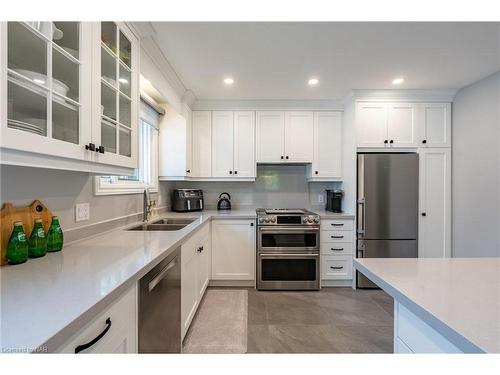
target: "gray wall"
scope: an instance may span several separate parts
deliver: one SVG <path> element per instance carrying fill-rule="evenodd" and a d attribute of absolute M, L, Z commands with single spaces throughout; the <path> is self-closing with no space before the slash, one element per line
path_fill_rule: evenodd
<path fill-rule="evenodd" d="M 341 183 L 307 183 L 306 178 L 306 165 L 263 165 L 257 167 L 257 177 L 256 182 L 174 182 L 174 188 L 203 188 L 206 208 L 215 208 L 219 194 L 226 191 L 232 196 L 232 207 L 242 209 L 248 208 L 265 207 L 307 208 L 315 206 L 324 208 L 324 203 L 318 203 L 318 195 L 325 195 L 325 189 L 332 189 L 337 186 L 341 188 Z"/>
<path fill-rule="evenodd" d="M 453 104 L 452 193 L 453 225 L 453 257 L 500 256 L 500 71 L 493 75 L 460 90 L 457 95 Z"/>
<path fill-rule="evenodd" d="M 28 205 L 35 199 L 41 199 L 49 208 L 52 212 L 59 216 L 64 230 L 72 229 L 92 224 L 138 213 L 142 213 L 142 194 L 136 194 L 95 196 L 93 192 L 93 177 L 86 173 L 1 165 L 0 170 L 1 177 L 0 192 L 1 203 L 10 202 L 16 205 Z M 78 203 L 90 203 L 90 220 L 76 223 L 74 219 L 74 206 Z M 158 207 L 168 205 L 169 196 L 171 195 L 167 193 L 168 185 L 160 185 L 160 194 L 152 194 L 152 199 L 156 198 Z"/>

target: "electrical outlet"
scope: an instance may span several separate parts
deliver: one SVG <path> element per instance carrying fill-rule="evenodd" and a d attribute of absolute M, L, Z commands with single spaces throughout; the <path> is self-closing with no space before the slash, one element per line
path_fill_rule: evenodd
<path fill-rule="evenodd" d="M 79 204 L 75 204 L 75 222 L 87 221 L 90 217 L 90 210 L 89 203 L 83 203 Z"/>
<path fill-rule="evenodd" d="M 324 196 L 323 194 L 319 194 L 318 197 L 318 203 L 324 203 Z"/>

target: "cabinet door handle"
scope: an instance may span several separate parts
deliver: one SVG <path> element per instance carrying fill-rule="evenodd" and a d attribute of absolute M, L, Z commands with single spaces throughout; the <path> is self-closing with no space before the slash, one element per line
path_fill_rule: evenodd
<path fill-rule="evenodd" d="M 389 143 L 392 144 L 395 142 L 392 140 L 391 139 Z"/>
<path fill-rule="evenodd" d="M 204 249 L 203 245 L 202 247 L 201 245 L 197 250 L 197 252 L 201 253 Z"/>
<path fill-rule="evenodd" d="M 343 266 L 330 266 L 330 268 L 334 270 L 338 270 L 343 269 Z"/>
<path fill-rule="evenodd" d="M 230 171 L 229 170 L 229 174 L 232 174 L 234 172 Z"/>
<path fill-rule="evenodd" d="M 187 171 L 186 169 L 186 173 L 190 173 L 191 172 L 189 168 Z"/>
<path fill-rule="evenodd" d="M 331 248 L 332 251 L 342 251 L 345 249 L 343 248 Z"/>
<path fill-rule="evenodd" d="M 238 172 L 236 171 L 234 171 L 235 176 Z"/>
<path fill-rule="evenodd" d="M 286 156 L 286 159 L 289 159 L 289 156 Z"/>
<path fill-rule="evenodd" d="M 95 151 L 96 153 L 100 153 L 104 154 L 104 146 L 99 146 L 97 147 L 96 147 Z"/>
<path fill-rule="evenodd" d="M 421 216 L 425 217 L 426 215 L 426 213 L 424 212 L 420 214 L 422 215 Z"/>
<path fill-rule="evenodd" d="M 425 140 L 422 140 L 422 143 L 425 144 L 427 143 L 427 140 L 423 139 Z"/>
<path fill-rule="evenodd" d="M 387 138 L 385 141 L 384 139 L 384 144 L 387 144 L 388 142 Z"/>
<path fill-rule="evenodd" d="M 252 226 L 253 228 L 254 224 L 253 221 L 252 223 L 251 221 L 250 226 Z"/>
<path fill-rule="evenodd" d="M 342 236 L 333 236 L 332 234 L 331 238 L 334 239 L 340 239 L 344 238 L 343 234 Z"/>
<path fill-rule="evenodd" d="M 315 171 L 315 173 L 317 176 L 319 172 L 317 171 Z"/>
<path fill-rule="evenodd" d="M 95 144 L 91 143 L 87 144 L 89 145 L 85 145 L 85 149 L 87 150 L 94 151 L 96 150 Z"/>
<path fill-rule="evenodd" d="M 281 156 L 281 160 L 285 159 L 284 158 L 284 156 Z"/>
<path fill-rule="evenodd" d="M 105 322 L 106 324 L 106 328 L 97 336 L 92 340 L 85 344 L 79 345 L 75 348 L 75 354 L 76 354 L 91 347 L 101 339 L 104 337 L 111 327 L 112 323 L 110 317 L 108 317 Z"/>
<path fill-rule="evenodd" d="M 331 226 L 340 227 L 345 225 L 342 223 L 332 223 Z"/>

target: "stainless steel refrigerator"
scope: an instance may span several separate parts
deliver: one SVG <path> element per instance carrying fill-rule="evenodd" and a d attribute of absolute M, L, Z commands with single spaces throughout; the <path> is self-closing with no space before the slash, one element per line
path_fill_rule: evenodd
<path fill-rule="evenodd" d="M 358 212 L 357 219 L 357 258 L 409 258 L 418 256 L 418 177 L 419 163 L 418 154 L 412 153 L 359 153 L 357 161 L 358 178 L 357 183 Z M 374 288 L 377 286 L 363 275 L 357 271 L 357 286 L 361 288 Z"/>

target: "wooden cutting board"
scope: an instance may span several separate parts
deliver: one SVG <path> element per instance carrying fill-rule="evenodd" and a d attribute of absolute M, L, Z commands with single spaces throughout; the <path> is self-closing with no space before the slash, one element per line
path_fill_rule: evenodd
<path fill-rule="evenodd" d="M 7 249 L 7 245 L 13 229 L 14 222 L 19 221 L 23 221 L 23 227 L 27 237 L 29 237 L 33 228 L 35 219 L 39 218 L 42 219 L 45 231 L 47 232 L 52 219 L 52 213 L 42 201 L 36 200 L 28 206 L 15 207 L 10 203 L 5 203 L 2 208 L 0 214 L 0 238 L 1 250 L 0 265 L 4 265 L 7 264 L 6 253 Z"/>

